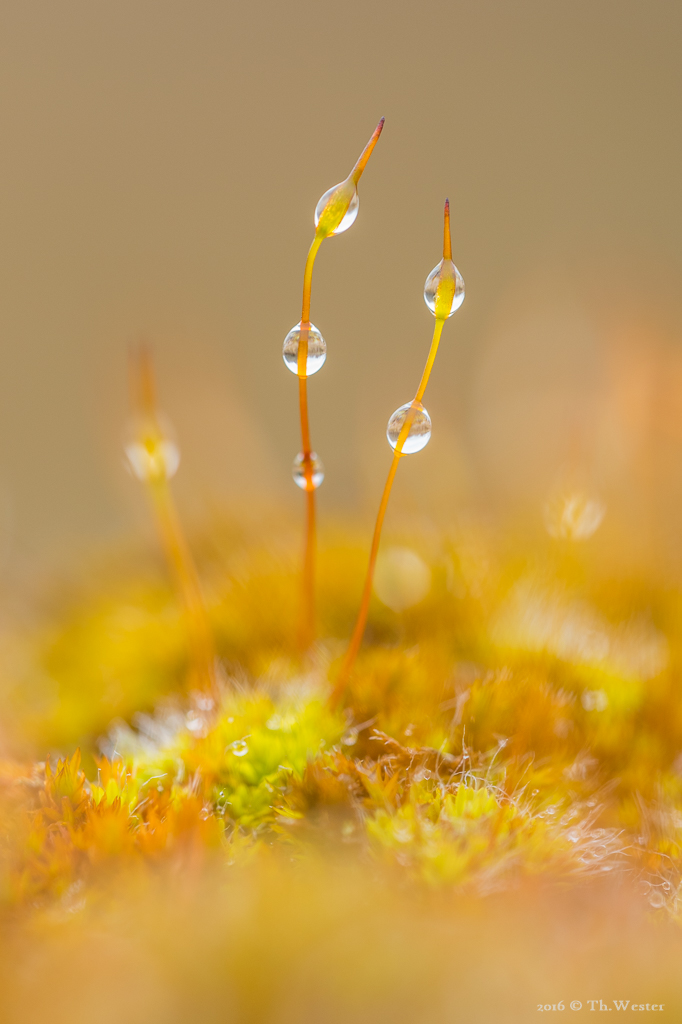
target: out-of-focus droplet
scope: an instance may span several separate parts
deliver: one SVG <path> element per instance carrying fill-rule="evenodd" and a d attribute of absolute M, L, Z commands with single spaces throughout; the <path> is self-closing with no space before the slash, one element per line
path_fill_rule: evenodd
<path fill-rule="evenodd" d="M 326 237 L 337 235 L 346 231 L 354 222 L 357 216 L 359 207 L 359 199 L 357 190 L 352 183 L 347 180 L 334 186 L 325 193 L 318 202 L 315 210 L 314 221 L 316 229 L 322 230 Z"/>
<path fill-rule="evenodd" d="M 654 909 L 659 909 L 665 906 L 666 902 L 665 895 L 658 889 L 654 888 L 649 895 L 649 903 Z"/>
<path fill-rule="evenodd" d="M 463 303 L 465 296 L 465 288 L 463 278 L 451 259 L 444 258 L 432 271 L 427 277 L 424 290 L 424 299 L 429 310 L 438 318 L 445 319 L 451 316 Z"/>
<path fill-rule="evenodd" d="M 374 579 L 374 592 L 382 602 L 394 611 L 399 612 L 415 605 L 424 599 L 431 589 L 432 578 L 431 569 L 417 553 L 407 547 L 392 547 L 380 553 L 377 561 Z"/>
<path fill-rule="evenodd" d="M 413 828 L 410 822 L 394 819 L 393 831 L 393 835 L 396 840 L 401 843 L 410 843 L 413 837 Z"/>
<path fill-rule="evenodd" d="M 608 706 L 608 696 L 604 690 L 585 690 L 581 697 L 581 702 L 586 711 L 604 711 Z"/>
<path fill-rule="evenodd" d="M 395 450 L 404 424 L 409 414 L 411 419 L 408 433 L 402 445 L 401 454 L 408 454 L 415 453 L 423 449 L 430 440 L 432 427 L 430 416 L 421 403 L 408 403 L 398 408 L 390 417 L 387 428 L 387 438 L 391 448 Z"/>
<path fill-rule="evenodd" d="M 177 471 L 180 461 L 180 451 L 173 437 L 172 428 L 161 419 L 154 420 L 139 420 L 132 424 L 124 449 L 128 466 L 137 478 L 144 481 L 156 481 L 173 477 Z"/>
<path fill-rule="evenodd" d="M 326 343 L 320 332 L 313 324 L 308 324 L 307 354 L 305 376 L 310 376 L 318 371 L 326 361 Z M 290 330 L 284 340 L 283 347 L 283 360 L 288 369 L 293 373 L 298 375 L 298 359 L 301 334 L 304 328 L 301 321 L 295 327 Z"/>
<path fill-rule="evenodd" d="M 244 757 L 248 752 L 248 745 L 245 740 L 235 740 L 228 748 L 236 757 Z"/>
<path fill-rule="evenodd" d="M 545 525 L 549 534 L 558 539 L 566 539 L 574 541 L 586 540 L 594 534 L 603 520 L 606 510 L 605 504 L 598 498 L 579 490 L 571 490 L 555 494 L 548 501 L 544 510 Z"/>
<path fill-rule="evenodd" d="M 324 466 L 314 451 L 310 453 L 310 479 L 307 479 L 304 453 L 300 452 L 294 460 L 292 471 L 293 479 L 297 486 L 304 490 L 313 490 L 319 487 L 324 479 Z"/>

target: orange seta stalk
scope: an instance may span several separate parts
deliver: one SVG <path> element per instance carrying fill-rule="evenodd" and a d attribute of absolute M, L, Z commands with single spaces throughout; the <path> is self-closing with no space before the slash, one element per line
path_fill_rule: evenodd
<path fill-rule="evenodd" d="M 147 474 L 146 481 L 162 546 L 181 599 L 187 627 L 193 687 L 217 694 L 214 643 L 197 571 L 178 516 L 166 473 L 158 471 Z M 131 369 L 130 382 L 133 405 L 140 419 L 157 439 L 157 446 L 163 435 L 159 424 L 151 353 L 146 346 L 140 346 L 131 356 Z M 158 452 L 149 451 L 149 457 L 159 459 Z"/>
<path fill-rule="evenodd" d="M 312 280 L 315 258 L 324 238 L 329 236 L 319 224 L 307 256 L 304 273 L 302 307 L 297 369 L 299 381 L 299 410 L 303 461 L 302 468 L 306 483 L 306 512 L 302 586 L 301 617 L 299 632 L 301 649 L 305 651 L 309 648 L 315 637 L 315 566 L 316 544 L 316 507 L 315 488 L 313 484 L 313 467 L 308 408 L 307 383 L 307 364 Z M 385 119 L 382 117 L 348 178 L 356 187 L 382 130 Z"/>
<path fill-rule="evenodd" d="M 330 699 L 332 706 L 337 706 L 343 696 L 356 661 L 365 631 L 371 597 L 374 572 L 381 539 L 381 534 L 392 487 L 400 460 L 403 456 L 403 447 L 410 431 L 414 417 L 421 404 L 435 360 L 439 345 L 445 319 L 437 316 L 429 352 L 420 383 L 397 440 L 390 468 L 384 488 L 374 529 L 367 570 L 362 592 L 359 611 L 353 633 Z M 449 201 L 446 198 L 444 216 L 444 236 L 443 259 L 451 259 L 450 215 Z"/>

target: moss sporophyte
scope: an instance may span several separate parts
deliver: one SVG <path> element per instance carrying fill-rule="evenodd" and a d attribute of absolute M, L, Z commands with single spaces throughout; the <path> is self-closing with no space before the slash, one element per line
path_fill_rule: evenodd
<path fill-rule="evenodd" d="M 444 323 L 461 305 L 465 297 L 464 282 L 452 259 L 449 199 L 445 200 L 444 215 L 443 258 L 427 277 L 424 290 L 424 298 L 427 306 L 436 319 L 430 349 L 419 386 L 412 402 L 400 406 L 388 420 L 387 439 L 394 453 L 377 515 L 359 613 L 349 646 L 337 678 L 331 698 L 333 704 L 339 703 L 342 697 L 359 651 L 366 625 L 375 568 L 381 537 L 381 533 L 393 483 L 401 457 L 422 450 L 431 438 L 431 419 L 422 402 L 436 356 Z"/>
<path fill-rule="evenodd" d="M 306 492 L 305 540 L 302 577 L 302 596 L 299 632 L 301 648 L 306 651 L 315 637 L 315 578 L 316 510 L 315 492 L 324 479 L 323 466 L 316 453 L 312 450 L 308 412 L 307 379 L 321 368 L 326 359 L 326 343 L 317 327 L 310 322 L 312 275 L 317 252 L 325 239 L 343 233 L 355 222 L 359 210 L 358 184 L 361 176 L 383 129 L 384 121 L 383 116 L 348 177 L 325 192 L 318 202 L 314 214 L 315 234 L 307 256 L 304 272 L 301 320 L 286 336 L 283 347 L 283 359 L 288 368 L 298 376 L 301 450 L 294 460 L 293 475 L 295 483 Z"/>

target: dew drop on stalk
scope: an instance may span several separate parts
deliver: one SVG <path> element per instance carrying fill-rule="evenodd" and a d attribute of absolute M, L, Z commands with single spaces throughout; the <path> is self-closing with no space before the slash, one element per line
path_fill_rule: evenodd
<path fill-rule="evenodd" d="M 431 272 L 427 277 L 424 290 L 424 299 L 428 308 L 434 315 L 443 319 L 449 318 L 463 303 L 465 296 L 465 288 L 463 278 L 451 259 L 444 258 Z"/>
<path fill-rule="evenodd" d="M 313 324 L 308 324 L 307 354 L 305 375 L 310 376 L 318 371 L 326 361 L 326 343 L 320 332 Z M 301 321 L 296 326 L 292 328 L 284 339 L 283 348 L 283 360 L 288 369 L 293 373 L 298 375 L 298 357 L 301 334 L 303 326 Z"/>
<path fill-rule="evenodd" d="M 180 461 L 180 451 L 173 437 L 172 428 L 161 420 L 148 420 L 144 419 L 135 421 L 130 428 L 124 448 L 127 463 L 134 476 L 143 481 L 156 481 L 172 478 L 177 471 Z"/>
<path fill-rule="evenodd" d="M 409 414 L 412 420 L 401 450 L 402 455 L 415 453 L 423 449 L 429 441 L 431 436 L 431 419 L 425 408 L 419 403 L 407 403 L 398 408 L 390 417 L 387 428 L 387 438 L 391 448 L 395 450 L 403 427 Z"/>
<path fill-rule="evenodd" d="M 357 217 L 359 206 L 358 190 L 354 188 L 349 203 L 347 194 L 348 182 L 344 181 L 332 187 L 321 197 L 316 206 L 314 218 L 315 227 L 318 228 L 324 212 L 332 224 L 339 215 L 340 220 L 337 226 L 327 233 L 327 237 L 329 237 L 343 233 L 354 223 Z M 338 205 L 338 212 L 334 207 Z M 345 205 L 348 204 L 344 212 Z"/>
<path fill-rule="evenodd" d="M 232 743 L 228 749 L 236 756 L 241 757 L 245 756 L 248 752 L 248 746 L 245 740 L 237 740 Z"/>
<path fill-rule="evenodd" d="M 304 490 L 313 490 L 319 487 L 324 479 L 324 466 L 314 451 L 310 453 L 310 481 L 306 477 L 305 457 L 302 451 L 295 458 L 292 469 L 292 473 L 293 479 L 297 486 Z"/>

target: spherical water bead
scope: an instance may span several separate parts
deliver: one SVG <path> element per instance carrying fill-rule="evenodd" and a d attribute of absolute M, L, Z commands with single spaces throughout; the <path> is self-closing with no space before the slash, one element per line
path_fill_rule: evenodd
<path fill-rule="evenodd" d="M 315 210 L 314 221 L 316 229 L 320 226 L 321 219 L 323 228 L 328 224 L 332 229 L 325 232 L 328 237 L 343 233 L 355 222 L 359 207 L 359 197 L 356 189 L 345 181 L 328 190 L 319 200 Z M 353 190 L 349 196 L 350 186 Z"/>
<path fill-rule="evenodd" d="M 180 451 L 172 435 L 172 428 L 161 419 L 156 421 L 138 421 L 133 424 L 129 432 L 129 437 L 124 446 L 127 464 L 135 476 L 142 481 L 155 481 L 172 478 L 178 470 L 180 459 Z"/>
<path fill-rule="evenodd" d="M 324 479 L 324 468 L 322 463 L 314 451 L 310 453 L 311 480 L 307 481 L 304 463 L 304 455 L 301 451 L 295 458 L 292 469 L 292 473 L 293 479 L 297 486 L 304 490 L 313 490 L 319 487 Z"/>
<path fill-rule="evenodd" d="M 233 742 L 228 748 L 236 757 L 244 757 L 249 751 L 248 745 L 245 740 L 241 739 Z"/>
<path fill-rule="evenodd" d="M 442 316 L 443 319 L 448 318 L 462 305 L 465 297 L 465 288 L 462 276 L 452 261 L 444 258 L 432 271 L 427 277 L 424 290 L 424 299 L 430 311 L 436 316 Z M 441 293 L 441 302 L 445 302 L 445 308 L 437 310 L 438 288 L 442 280 L 443 286 Z"/>
<path fill-rule="evenodd" d="M 390 417 L 387 428 L 387 438 L 391 448 L 395 450 L 404 424 L 409 412 L 412 418 L 408 433 L 403 443 L 401 451 L 402 454 L 411 454 L 422 450 L 430 440 L 432 427 L 430 416 L 424 407 L 419 402 L 415 405 L 408 403 L 398 408 Z"/>
<path fill-rule="evenodd" d="M 310 324 L 308 328 L 306 371 L 305 376 L 310 376 L 318 371 L 326 361 L 326 343 L 320 332 L 314 325 Z M 293 373 L 298 375 L 298 361 L 299 347 L 302 330 L 302 322 L 300 322 L 290 330 L 284 340 L 283 347 L 283 359 L 286 366 Z"/>

